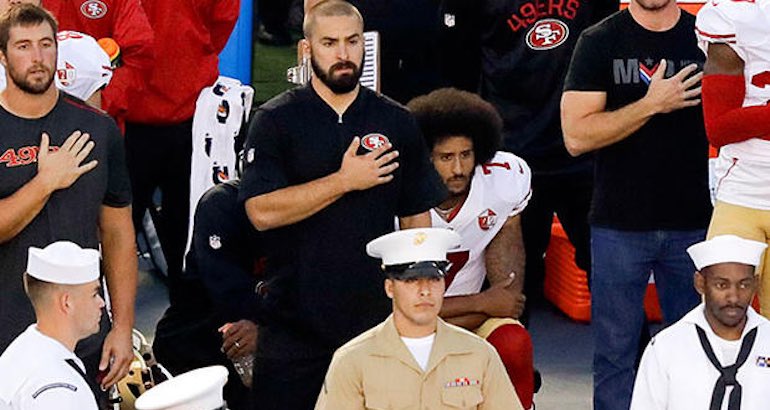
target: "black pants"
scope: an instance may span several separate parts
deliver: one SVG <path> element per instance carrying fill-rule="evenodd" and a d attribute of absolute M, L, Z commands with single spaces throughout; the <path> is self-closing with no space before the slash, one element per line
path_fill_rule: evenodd
<path fill-rule="evenodd" d="M 161 244 L 168 266 L 170 298 L 174 300 L 176 285 L 180 276 L 185 245 L 188 231 L 192 142 L 192 120 L 172 125 L 157 125 L 126 123 L 126 148 L 127 162 L 133 195 L 133 219 L 136 230 L 140 231 L 142 226 L 141 221 L 146 209 L 151 206 L 154 192 L 159 188 L 161 192 L 161 210 L 155 222 Z"/>
<path fill-rule="evenodd" d="M 580 171 L 582 172 L 557 175 L 539 175 L 533 172 L 532 183 L 532 197 L 522 216 L 522 232 L 526 254 L 525 293 L 529 305 L 544 300 L 544 279 L 545 275 L 544 254 L 550 241 L 552 220 L 555 212 L 558 217 L 569 239 L 575 247 L 575 264 L 590 275 L 590 230 L 587 219 L 591 201 L 593 184 L 593 175 L 591 171 Z M 527 308 L 521 320 L 526 323 L 528 316 Z"/>
<path fill-rule="evenodd" d="M 290 360 L 279 360 L 260 358 L 256 359 L 254 369 L 253 393 L 252 404 L 254 410 L 313 410 L 323 384 L 324 378 L 331 360 L 331 355 L 318 358 Z"/>

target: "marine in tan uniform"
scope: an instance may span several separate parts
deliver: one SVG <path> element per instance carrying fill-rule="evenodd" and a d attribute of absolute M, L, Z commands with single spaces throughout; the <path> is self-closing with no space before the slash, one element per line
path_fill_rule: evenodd
<path fill-rule="evenodd" d="M 449 408 L 472 409 L 523 409 L 499 357 L 493 347 L 481 338 L 463 329 L 446 323 L 438 317 L 445 289 L 444 275 L 448 266 L 446 251 L 459 245 L 460 239 L 456 233 L 442 228 L 423 228 L 395 232 L 376 239 L 366 246 L 370 256 L 382 258 L 386 293 L 393 302 L 393 313 L 388 319 L 342 346 L 335 354 L 316 404 L 316 409 L 438 409 Z"/>

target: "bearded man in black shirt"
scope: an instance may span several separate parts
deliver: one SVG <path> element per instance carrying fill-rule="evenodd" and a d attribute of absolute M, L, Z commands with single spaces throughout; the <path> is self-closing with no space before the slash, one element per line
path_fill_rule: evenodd
<path fill-rule="evenodd" d="M 267 257 L 266 277 L 270 278 L 266 298 L 276 302 L 263 314 L 272 318 L 259 329 L 253 385 L 254 405 L 261 410 L 282 409 L 302 410 L 313 408 L 334 350 L 350 339 L 385 319 L 392 309 L 383 289 L 379 263 L 365 255 L 365 243 L 393 230 L 396 216 L 402 228 L 427 227 L 431 224 L 428 210 L 443 201 L 447 191 L 429 160 L 427 148 L 415 120 L 402 105 L 358 85 L 363 59 L 363 20 L 358 10 L 345 1 L 332 0 L 315 5 L 304 18 L 305 46 L 311 58 L 314 76 L 309 84 L 282 94 L 257 109 L 245 148 L 246 165 L 239 193 L 251 223 L 264 234 Z"/>

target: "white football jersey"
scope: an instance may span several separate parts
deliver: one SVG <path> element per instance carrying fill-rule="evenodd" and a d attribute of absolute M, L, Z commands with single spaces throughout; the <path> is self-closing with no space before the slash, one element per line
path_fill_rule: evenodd
<path fill-rule="evenodd" d="M 490 162 L 476 166 L 471 182 L 470 191 L 464 203 L 445 220 L 434 209 L 430 211 L 432 226 L 451 229 L 458 233 L 462 240 L 460 248 L 449 253 L 448 258 L 452 264 L 447 276 L 447 288 L 445 296 L 450 296 L 474 294 L 480 291 L 486 277 L 485 252 L 487 247 L 503 226 L 509 216 L 517 215 L 525 208 L 531 195 L 531 171 L 524 160 L 510 153 L 498 151 Z"/>
<path fill-rule="evenodd" d="M 697 15 L 696 30 L 700 47 L 706 52 L 710 44 L 719 43 L 728 44 L 745 63 L 744 71 L 746 95 L 743 103 L 744 107 L 767 105 L 770 100 L 770 0 L 712 0 L 704 5 Z M 716 196 L 718 200 L 758 209 L 770 209 L 770 141 L 755 138 L 722 147 L 715 166 Z"/>
<path fill-rule="evenodd" d="M 95 92 L 108 84 L 112 77 L 112 69 L 109 57 L 93 37 L 79 32 L 71 31 L 61 31 L 57 33 L 58 49 L 57 67 L 54 77 L 56 85 L 59 89 L 64 91 L 83 100 L 87 100 Z M 6 88 L 6 78 L 4 66 L 0 65 L 0 91 Z"/>

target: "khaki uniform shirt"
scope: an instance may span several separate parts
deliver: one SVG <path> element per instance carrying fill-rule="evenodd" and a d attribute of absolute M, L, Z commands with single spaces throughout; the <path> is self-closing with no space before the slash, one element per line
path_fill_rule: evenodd
<path fill-rule="evenodd" d="M 449 409 L 497 409 L 516 410 L 522 407 L 503 365 L 494 348 L 482 339 L 463 329 L 447 324 L 439 319 L 435 338 L 426 371 L 423 371 L 399 336 L 391 315 L 387 320 L 345 344 L 335 353 L 316 405 L 316 410 L 389 409 L 418 410 Z"/>

